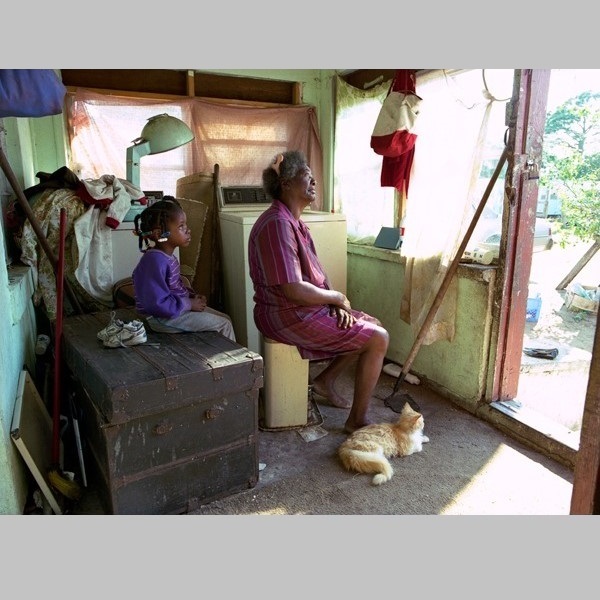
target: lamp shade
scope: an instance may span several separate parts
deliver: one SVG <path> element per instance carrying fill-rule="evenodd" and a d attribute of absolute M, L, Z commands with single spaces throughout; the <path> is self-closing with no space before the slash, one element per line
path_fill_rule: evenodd
<path fill-rule="evenodd" d="M 160 114 L 149 118 L 141 133 L 140 140 L 149 142 L 150 150 L 149 154 L 156 154 L 168 151 L 183 145 L 193 140 L 194 136 L 190 128 L 184 122 L 177 118 L 166 114 Z"/>
<path fill-rule="evenodd" d="M 140 160 L 143 156 L 161 153 L 177 148 L 193 140 L 194 136 L 190 128 L 182 121 L 165 113 L 150 117 L 143 129 L 139 138 L 133 140 L 132 145 L 127 148 L 126 176 L 128 181 L 139 188 L 140 184 Z"/>

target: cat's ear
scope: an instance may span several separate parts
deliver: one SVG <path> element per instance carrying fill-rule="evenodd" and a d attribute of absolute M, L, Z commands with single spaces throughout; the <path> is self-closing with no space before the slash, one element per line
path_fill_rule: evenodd
<path fill-rule="evenodd" d="M 407 400 L 403 406 L 402 413 L 407 416 L 414 415 L 418 415 L 421 413 L 419 413 L 413 409 L 413 408 Z"/>
<path fill-rule="evenodd" d="M 411 418 L 411 423 L 413 426 L 417 426 L 418 423 L 422 416 L 420 413 L 415 413 Z"/>

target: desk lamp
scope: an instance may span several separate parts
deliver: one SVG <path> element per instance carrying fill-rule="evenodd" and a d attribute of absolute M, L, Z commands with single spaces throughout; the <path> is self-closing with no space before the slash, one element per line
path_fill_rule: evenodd
<path fill-rule="evenodd" d="M 178 118 L 165 114 L 160 114 L 149 118 L 141 133 L 141 136 L 132 141 L 133 145 L 127 148 L 126 163 L 126 179 L 140 189 L 140 160 L 143 156 L 161 153 L 171 150 L 190 142 L 194 139 L 194 135 L 188 126 Z"/>

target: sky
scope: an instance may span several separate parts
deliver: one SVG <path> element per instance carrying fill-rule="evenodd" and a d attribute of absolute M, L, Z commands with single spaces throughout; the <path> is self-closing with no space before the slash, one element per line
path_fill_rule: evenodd
<path fill-rule="evenodd" d="M 553 69 L 551 73 L 547 105 L 547 111 L 551 112 L 562 103 L 584 91 L 590 91 L 600 93 L 600 69 Z"/>

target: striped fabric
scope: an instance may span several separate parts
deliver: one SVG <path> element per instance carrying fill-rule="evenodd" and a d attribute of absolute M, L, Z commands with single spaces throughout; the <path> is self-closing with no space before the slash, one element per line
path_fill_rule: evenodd
<path fill-rule="evenodd" d="M 372 334 L 374 327 L 372 318 L 359 311 L 352 311 L 358 320 L 351 329 L 338 329 L 335 315 L 331 316 L 329 305 L 299 306 L 289 301 L 280 290 L 279 284 L 306 281 L 324 289 L 328 289 L 327 278 L 317 256 L 314 244 L 308 228 L 302 220 L 297 221 L 283 202 L 275 200 L 270 207 L 259 216 L 250 233 L 248 250 L 250 275 L 254 285 L 254 318 L 256 326 L 263 335 L 280 342 L 297 346 L 302 358 L 313 360 L 327 358 L 357 350 L 365 344 Z"/>

